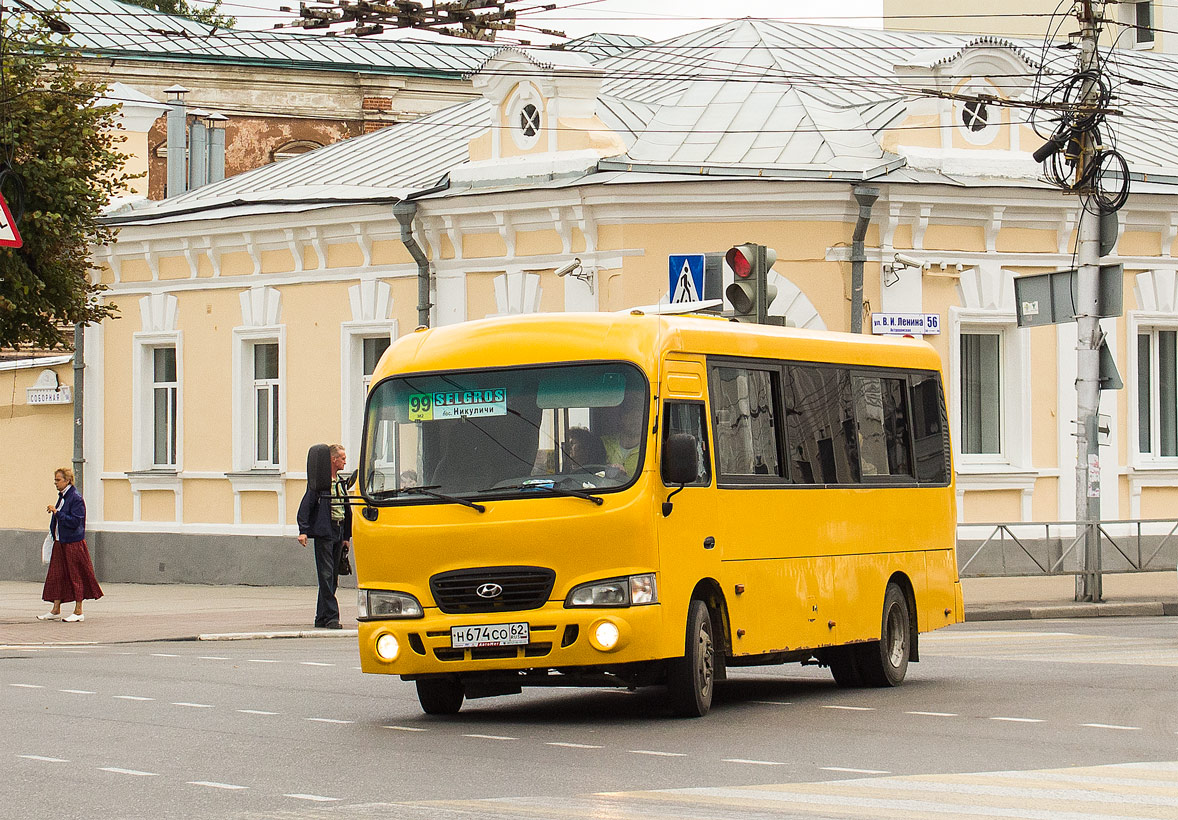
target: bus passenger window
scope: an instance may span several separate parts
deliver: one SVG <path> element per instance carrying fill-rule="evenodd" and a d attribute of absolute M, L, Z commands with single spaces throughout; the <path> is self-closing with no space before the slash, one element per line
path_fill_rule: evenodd
<path fill-rule="evenodd" d="M 946 434 L 946 414 L 940 381 L 936 374 L 913 374 L 911 385 L 911 404 L 913 419 L 916 478 L 922 483 L 943 484 L 948 482 L 948 442 Z"/>
<path fill-rule="evenodd" d="M 738 368 L 716 367 L 713 394 L 719 473 L 727 476 L 782 476 L 774 417 L 776 404 L 774 385 L 776 374 L 769 371 Z"/>
<path fill-rule="evenodd" d="M 794 484 L 839 484 L 858 483 L 860 478 L 858 448 L 854 431 L 851 394 L 851 379 L 848 371 L 839 368 L 790 366 L 786 372 L 784 397 L 790 476 Z"/>
<path fill-rule="evenodd" d="M 867 477 L 894 476 L 913 477 L 909 441 L 905 379 L 872 377 L 856 377 L 853 379 L 858 442 L 862 476 Z"/>
<path fill-rule="evenodd" d="M 663 452 L 665 452 L 665 444 L 671 434 L 678 433 L 685 433 L 693 436 L 697 443 L 697 469 L 698 479 L 692 484 L 705 486 L 710 485 L 711 477 L 707 435 L 704 417 L 705 408 L 703 404 L 698 402 L 669 402 L 665 403 L 663 411 L 664 425 L 662 441 L 664 445 Z"/>

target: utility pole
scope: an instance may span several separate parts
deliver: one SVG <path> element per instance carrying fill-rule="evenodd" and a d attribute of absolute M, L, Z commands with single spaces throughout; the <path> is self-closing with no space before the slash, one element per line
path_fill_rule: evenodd
<path fill-rule="evenodd" d="M 1077 229 L 1078 249 L 1076 321 L 1078 331 L 1077 354 L 1077 413 L 1076 426 L 1077 456 L 1075 483 L 1076 523 L 1084 528 L 1084 573 L 1076 577 L 1076 601 L 1096 602 L 1102 601 L 1102 586 L 1099 532 L 1101 481 L 1099 456 L 1098 423 L 1100 392 L 1100 350 L 1102 339 L 1099 317 L 1100 209 L 1088 191 L 1081 190 L 1082 205 Z M 1082 109 L 1095 109 L 1100 105 L 1098 84 L 1094 77 L 1099 68 L 1097 48 L 1101 22 L 1091 0 L 1082 0 L 1080 7 L 1081 36 L 1078 69 L 1081 74 L 1089 77 L 1084 84 L 1080 103 Z M 1080 152 L 1075 171 L 1079 180 L 1096 158 L 1098 133 L 1094 128 L 1080 133 Z"/>

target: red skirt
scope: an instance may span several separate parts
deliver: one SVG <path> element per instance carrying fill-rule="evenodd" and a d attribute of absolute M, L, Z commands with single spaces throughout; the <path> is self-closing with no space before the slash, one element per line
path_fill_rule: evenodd
<path fill-rule="evenodd" d="M 85 540 L 76 542 L 64 543 L 55 541 L 43 591 L 43 600 L 49 602 L 60 601 L 67 602 L 101 598 L 103 594 L 95 575 L 91 560 Z"/>

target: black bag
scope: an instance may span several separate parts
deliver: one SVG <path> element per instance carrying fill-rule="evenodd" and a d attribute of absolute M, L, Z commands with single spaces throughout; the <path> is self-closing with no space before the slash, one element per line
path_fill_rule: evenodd
<path fill-rule="evenodd" d="M 352 574 L 352 570 L 349 558 L 349 549 L 348 545 L 344 544 L 341 549 L 340 558 L 337 570 L 337 576 L 348 576 Z"/>

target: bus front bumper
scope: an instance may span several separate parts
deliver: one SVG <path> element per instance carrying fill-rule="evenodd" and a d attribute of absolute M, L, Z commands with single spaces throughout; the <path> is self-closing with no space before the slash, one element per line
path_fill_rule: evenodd
<path fill-rule="evenodd" d="M 551 602 L 541 609 L 471 615 L 445 614 L 434 608 L 426 608 L 424 618 L 409 620 L 368 620 L 359 622 L 358 637 L 362 671 L 366 673 L 406 675 L 448 674 L 548 668 L 609 666 L 669 657 L 661 638 L 664 634 L 662 606 L 654 605 L 619 608 L 565 608 L 562 602 Z M 513 646 L 479 646 L 454 648 L 452 628 L 504 626 L 527 623 L 527 643 Z M 487 637 L 496 638 L 506 630 L 488 630 Z"/>

